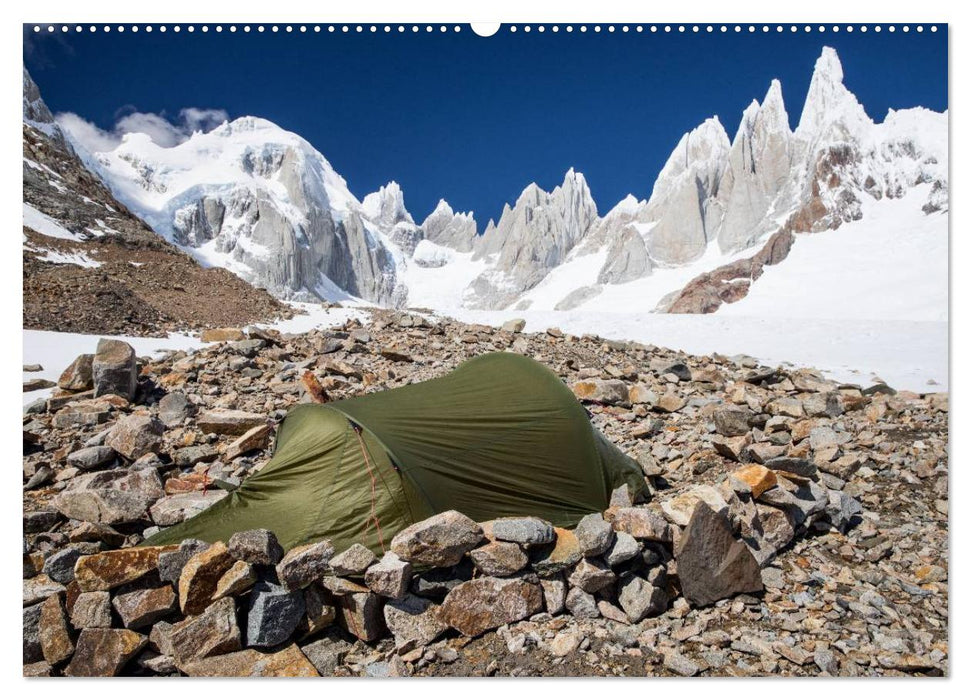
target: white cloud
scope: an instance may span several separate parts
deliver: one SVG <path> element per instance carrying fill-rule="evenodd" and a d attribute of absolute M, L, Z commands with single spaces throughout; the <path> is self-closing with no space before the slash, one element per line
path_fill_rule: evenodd
<path fill-rule="evenodd" d="M 143 133 L 148 135 L 154 143 L 164 148 L 168 148 L 177 145 L 185 140 L 186 136 L 182 130 L 161 116 L 153 113 L 134 112 L 118 119 L 113 130 L 119 136 L 130 133 Z"/>
<path fill-rule="evenodd" d="M 103 130 L 74 113 L 66 112 L 57 115 L 56 120 L 59 126 L 67 133 L 71 140 L 77 142 L 90 152 L 99 152 L 113 150 L 121 140 L 110 133 Z"/>
<path fill-rule="evenodd" d="M 126 133 L 143 133 L 149 136 L 154 143 L 165 148 L 173 147 L 183 142 L 196 131 L 208 132 L 228 119 L 226 110 L 189 107 L 180 110 L 178 121 L 174 123 L 161 114 L 134 111 L 121 116 L 110 130 L 103 129 L 74 113 L 66 112 L 57 114 L 55 119 L 71 140 L 92 153 L 114 150 L 121 142 Z"/>
<path fill-rule="evenodd" d="M 192 107 L 181 109 L 180 116 L 183 124 L 190 134 L 196 131 L 208 132 L 228 120 L 228 114 L 225 110 L 219 109 L 203 109 Z"/>

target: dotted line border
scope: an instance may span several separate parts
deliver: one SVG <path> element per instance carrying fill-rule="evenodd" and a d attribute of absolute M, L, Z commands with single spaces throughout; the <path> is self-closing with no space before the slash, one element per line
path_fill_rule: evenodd
<path fill-rule="evenodd" d="M 460 25 L 416 25 L 334 24 L 292 25 L 236 24 L 140 25 L 97 25 L 37 24 L 32 27 L 34 33 L 76 32 L 133 33 L 171 32 L 232 33 L 280 33 L 386 33 L 457 33 L 472 30 Z M 510 24 L 501 26 L 497 33 L 574 33 L 630 32 L 639 33 L 752 33 L 823 33 L 884 32 L 923 33 L 925 29 L 933 33 L 938 31 L 938 25 L 838 25 L 779 25 L 676 25 L 612 24 L 602 25 L 522 25 Z"/>

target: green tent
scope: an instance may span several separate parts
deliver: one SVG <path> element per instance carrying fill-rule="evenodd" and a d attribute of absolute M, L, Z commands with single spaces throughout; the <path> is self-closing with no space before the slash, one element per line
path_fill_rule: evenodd
<path fill-rule="evenodd" d="M 568 387 L 549 369 L 527 357 L 510 353 L 492 353 L 473 358 L 442 378 L 326 404 L 302 404 L 292 409 L 279 428 L 274 455 L 270 462 L 217 504 L 181 524 L 169 528 L 144 542 L 152 545 L 176 543 L 186 538 L 224 541 L 235 532 L 259 527 L 274 531 L 285 549 L 326 538 L 340 551 L 358 542 L 380 553 L 401 528 L 452 508 L 480 522 L 502 516 L 535 515 L 560 526 L 573 526 L 587 513 L 604 511 L 613 489 L 626 483 L 634 495 L 645 485 L 639 467 L 596 430 Z"/>

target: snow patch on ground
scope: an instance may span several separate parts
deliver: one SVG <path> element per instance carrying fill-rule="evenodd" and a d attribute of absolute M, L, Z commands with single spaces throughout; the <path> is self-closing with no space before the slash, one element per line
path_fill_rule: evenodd
<path fill-rule="evenodd" d="M 220 250 L 220 239 L 213 239 L 198 247 L 184 246 L 181 248 L 189 253 L 202 267 L 222 267 L 247 280 L 251 279 L 252 271 L 251 267 L 233 257 L 232 253 Z"/>
<path fill-rule="evenodd" d="M 555 268 L 535 287 L 523 296 L 530 309 L 552 309 L 570 293 L 581 287 L 595 285 L 597 277 L 607 258 L 608 247 L 604 246 L 600 250 L 580 256 L 571 257 Z"/>
<path fill-rule="evenodd" d="M 306 313 L 297 315 L 290 319 L 281 320 L 271 324 L 253 324 L 263 328 L 271 328 L 281 332 L 294 334 L 305 333 L 317 328 L 329 328 L 341 325 L 352 318 L 364 322 L 369 318 L 369 314 L 362 309 L 342 307 L 332 308 L 326 308 L 319 304 L 292 302 L 288 305 Z"/>
<path fill-rule="evenodd" d="M 27 227 L 40 234 L 49 237 L 80 242 L 86 239 L 68 230 L 51 218 L 36 209 L 27 203 L 23 203 L 23 226 Z"/>
<path fill-rule="evenodd" d="M 728 255 L 722 254 L 714 241 L 699 259 L 679 267 L 657 267 L 647 276 L 627 283 L 603 285 L 601 292 L 576 308 L 588 311 L 626 309 L 651 312 L 667 294 L 680 289 L 697 276 L 727 263 L 754 255 L 759 246 Z M 573 258 L 554 269 L 534 288 L 523 295 L 523 299 L 531 302 L 528 308 L 535 310 L 551 310 L 569 294 L 579 288 L 597 284 L 597 277 L 606 260 L 607 250 L 603 247 L 600 251 Z"/>
<path fill-rule="evenodd" d="M 57 264 L 67 264 L 90 268 L 97 268 L 101 266 L 101 262 L 95 260 L 84 254 L 79 252 L 63 252 L 52 250 L 39 250 L 31 249 L 38 253 L 43 253 L 43 255 L 38 255 L 37 259 L 41 261 Z"/>
<path fill-rule="evenodd" d="M 946 391 L 948 387 L 948 323 L 928 321 L 863 321 L 847 319 L 758 318 L 720 315 L 679 315 L 593 311 L 577 309 L 569 311 L 486 311 L 460 310 L 451 314 L 469 322 L 497 325 L 519 316 L 527 321 L 526 332 L 538 332 L 554 326 L 574 335 L 592 333 L 608 339 L 628 340 L 700 354 L 720 353 L 724 355 L 747 354 L 767 365 L 791 365 L 817 368 L 833 379 L 867 386 L 880 379 L 895 388 L 923 392 Z"/>

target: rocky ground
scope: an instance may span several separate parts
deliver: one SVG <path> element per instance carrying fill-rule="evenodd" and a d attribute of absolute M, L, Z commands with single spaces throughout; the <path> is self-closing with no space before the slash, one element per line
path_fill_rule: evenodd
<path fill-rule="evenodd" d="M 24 418 L 24 672 L 28 675 L 254 674 L 357 675 L 942 675 L 948 672 L 948 396 L 830 383 L 811 370 L 763 367 L 749 357 L 695 356 L 660 348 L 507 325 L 503 330 L 374 309 L 365 322 L 294 336 L 229 330 L 209 334 L 214 343 L 195 353 L 137 360 L 124 344 L 105 341 L 66 370 L 53 397 L 28 406 Z M 309 369 L 331 400 L 443 375 L 466 358 L 497 349 L 528 354 L 556 371 L 586 405 L 596 426 L 640 463 L 652 498 L 632 505 L 617 493 L 611 508 L 570 531 L 547 532 L 541 523 L 518 523 L 515 533 L 451 516 L 454 527 L 472 532 L 450 577 L 411 573 L 407 531 L 378 565 L 359 552 L 336 553 L 319 544 L 281 559 L 270 535 L 255 533 L 223 545 L 117 551 L 206 507 L 267 461 L 274 427 L 297 402 L 309 400 L 303 376 Z M 297 598 L 301 604 L 286 635 L 275 638 L 268 611 Z M 414 638 L 417 604 L 445 622 L 432 638 Z M 487 624 L 461 615 L 486 599 L 516 603 L 491 606 Z M 542 569 L 553 556 L 545 547 L 554 547 L 564 566 L 554 571 Z"/>

